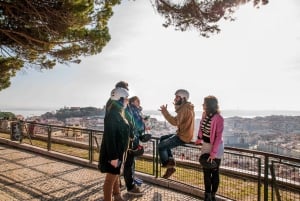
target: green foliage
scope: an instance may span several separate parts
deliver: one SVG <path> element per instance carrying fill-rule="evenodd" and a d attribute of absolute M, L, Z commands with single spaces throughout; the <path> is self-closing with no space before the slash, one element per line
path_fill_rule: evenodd
<path fill-rule="evenodd" d="M 0 112 L 0 119 L 15 119 L 16 117 L 14 116 L 16 115 L 10 112 Z"/>
<path fill-rule="evenodd" d="M 54 0 L 50 1 L 46 0 L 33 0 L 29 1 L 9 0 L 2 0 L 0 3 L 0 91 L 10 86 L 10 78 L 14 76 L 18 70 L 24 67 L 31 67 L 36 66 L 41 69 L 51 69 L 58 63 L 66 64 L 71 62 L 80 63 L 79 57 L 99 54 L 110 39 L 109 30 L 107 26 L 108 21 L 113 14 L 112 7 L 121 2 L 118 0 L 111 1 L 105 0 Z"/>
<path fill-rule="evenodd" d="M 3 58 L 1 55 L 0 57 L 0 91 L 10 86 L 10 77 L 11 77 L 15 76 L 16 72 L 23 66 L 23 61 L 15 57 Z"/>
<path fill-rule="evenodd" d="M 60 120 L 65 120 L 66 118 L 77 117 L 87 117 L 96 116 L 100 116 L 105 114 L 105 109 L 98 108 L 92 107 L 85 107 L 81 108 L 64 108 L 60 109 L 54 114 L 48 112 L 42 115 L 43 118 L 50 118 L 54 117 Z"/>
<path fill-rule="evenodd" d="M 232 16 L 235 10 L 240 5 L 252 2 L 254 6 L 258 8 L 260 5 L 264 5 L 268 3 L 268 0 L 200 0 L 202 1 L 192 0 L 177 1 L 167 0 L 154 0 L 154 6 L 158 13 L 163 16 L 166 20 L 163 26 L 165 27 L 174 26 L 176 30 L 185 31 L 189 29 L 194 29 L 198 31 L 202 37 L 209 37 L 211 34 L 220 32 L 220 27 L 216 24 L 220 19 L 231 20 L 235 20 Z"/>

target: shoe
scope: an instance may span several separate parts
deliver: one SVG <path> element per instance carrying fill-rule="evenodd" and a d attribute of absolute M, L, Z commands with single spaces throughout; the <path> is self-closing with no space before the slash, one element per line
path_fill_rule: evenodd
<path fill-rule="evenodd" d="M 139 196 L 139 195 L 143 195 L 144 193 L 139 189 L 141 188 L 138 188 L 135 184 L 134 187 L 130 190 L 126 192 L 129 194 Z"/>
<path fill-rule="evenodd" d="M 172 168 L 168 168 L 163 176 L 164 179 L 168 179 L 171 175 L 172 177 L 172 174 L 176 172 L 176 170 L 173 166 Z"/>
<path fill-rule="evenodd" d="M 121 195 L 119 193 L 118 195 L 114 195 L 114 199 L 112 200 L 117 201 L 125 201 Z"/>
<path fill-rule="evenodd" d="M 176 164 L 175 165 L 175 160 L 173 159 L 168 159 L 167 163 L 162 165 L 161 167 L 166 168 L 173 168 Z"/>
<path fill-rule="evenodd" d="M 204 201 L 212 201 L 211 193 L 205 193 L 205 196 Z"/>
<path fill-rule="evenodd" d="M 139 186 L 141 186 L 141 185 L 143 182 L 144 181 L 138 178 L 134 178 L 134 183 Z"/>

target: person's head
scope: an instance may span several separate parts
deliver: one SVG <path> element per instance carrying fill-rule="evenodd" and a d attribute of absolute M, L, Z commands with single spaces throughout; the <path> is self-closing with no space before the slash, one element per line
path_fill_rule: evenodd
<path fill-rule="evenodd" d="M 123 88 L 127 90 L 128 91 L 129 91 L 128 84 L 127 82 L 123 81 L 118 81 L 120 82 L 116 83 L 115 87 L 118 88 Z"/>
<path fill-rule="evenodd" d="M 136 107 L 140 107 L 140 99 L 136 96 L 134 96 L 129 99 L 129 104 L 131 105 L 135 105 Z"/>
<path fill-rule="evenodd" d="M 217 98 L 214 96 L 210 95 L 204 98 L 203 109 L 207 114 L 212 114 L 219 113 L 219 107 Z"/>
<path fill-rule="evenodd" d="M 118 101 L 122 103 L 124 107 L 127 106 L 128 102 L 128 98 L 129 94 L 127 90 L 123 88 L 118 87 L 118 88 L 113 89 L 111 92 L 111 98 L 110 96 L 111 100 L 113 100 Z"/>
<path fill-rule="evenodd" d="M 176 105 L 180 105 L 188 101 L 189 97 L 189 92 L 187 90 L 183 89 L 179 89 L 175 92 L 175 96 L 174 103 Z"/>

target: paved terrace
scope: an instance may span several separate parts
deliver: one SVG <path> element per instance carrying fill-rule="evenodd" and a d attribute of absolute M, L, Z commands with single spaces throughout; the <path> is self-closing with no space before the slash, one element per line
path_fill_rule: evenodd
<path fill-rule="evenodd" d="M 25 200 L 29 201 L 40 200 L 57 200 L 61 201 L 68 200 L 92 200 L 103 201 L 103 195 L 102 188 L 105 174 L 101 173 L 96 169 L 78 165 L 68 162 L 21 149 L 6 145 L 0 143 L 0 201 L 10 201 Z M 200 199 L 183 193 L 179 191 L 175 191 L 145 182 L 141 187 L 144 191 L 144 195 L 140 197 L 129 196 L 124 189 L 122 192 L 125 200 L 136 201 L 195 201 Z M 124 186 L 124 181 L 121 182 Z"/>

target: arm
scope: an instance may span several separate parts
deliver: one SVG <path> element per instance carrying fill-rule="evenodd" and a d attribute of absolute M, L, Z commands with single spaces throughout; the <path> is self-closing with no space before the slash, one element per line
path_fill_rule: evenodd
<path fill-rule="evenodd" d="M 177 118 L 172 116 L 168 111 L 167 109 L 167 105 L 162 105 L 160 108 L 160 110 L 164 117 L 171 125 L 175 126 L 179 125 L 177 123 Z"/>
<path fill-rule="evenodd" d="M 210 155 L 213 160 L 215 158 L 218 151 L 219 146 L 222 140 L 223 131 L 224 127 L 224 119 L 220 116 L 218 116 L 215 120 L 213 127 L 213 131 L 214 133 L 213 137 L 214 137 L 213 141 L 211 140 L 212 145 L 212 149 Z"/>
<path fill-rule="evenodd" d="M 116 139 L 117 141 L 117 136 L 118 128 L 116 124 L 115 123 L 117 120 L 117 118 L 112 117 L 117 114 L 110 114 L 110 116 L 108 116 L 106 124 L 105 123 L 106 143 L 105 142 L 106 147 L 105 148 L 108 156 L 108 160 L 111 161 L 115 160 L 119 158 L 117 146 Z"/>

